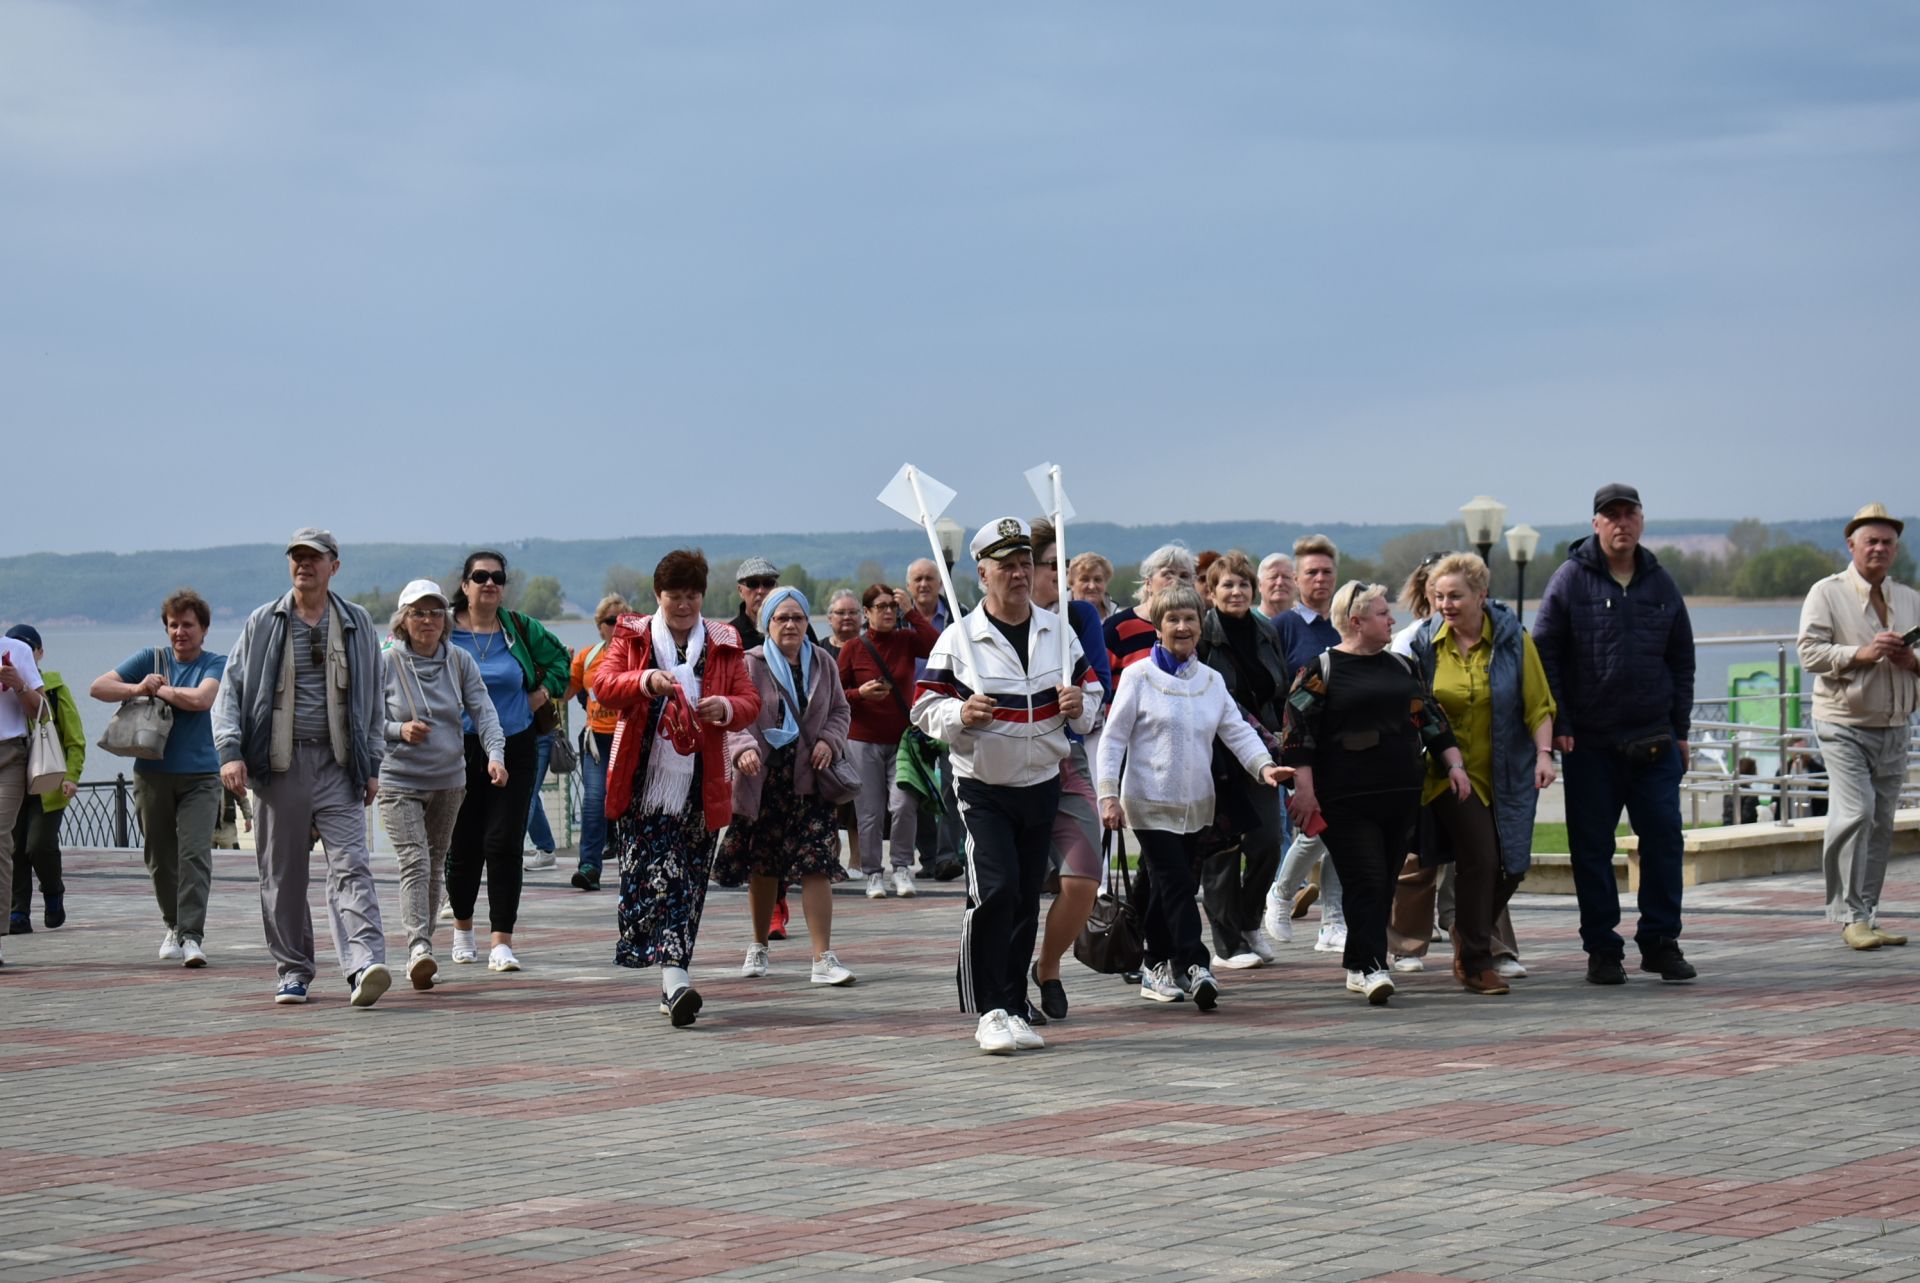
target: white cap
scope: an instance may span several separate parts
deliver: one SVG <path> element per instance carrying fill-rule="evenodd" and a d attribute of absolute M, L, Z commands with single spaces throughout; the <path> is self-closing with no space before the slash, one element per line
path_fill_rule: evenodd
<path fill-rule="evenodd" d="M 989 522 L 978 530 L 970 542 L 970 552 L 976 562 L 986 559 L 1001 560 L 1015 551 L 1032 551 L 1031 529 L 1025 521 L 1016 517 L 1005 517 Z"/>
<path fill-rule="evenodd" d="M 436 598 L 444 607 L 447 603 L 448 599 L 435 581 L 423 578 L 410 581 L 401 592 L 398 599 L 398 607 L 404 609 L 425 598 Z"/>

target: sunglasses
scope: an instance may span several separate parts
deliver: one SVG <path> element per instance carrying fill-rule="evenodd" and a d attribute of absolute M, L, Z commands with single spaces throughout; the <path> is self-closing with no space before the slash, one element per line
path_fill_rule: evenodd
<path fill-rule="evenodd" d="M 618 616 L 606 616 L 597 618 L 596 623 L 600 625 L 612 626 L 618 623 Z"/>
<path fill-rule="evenodd" d="M 324 668 L 326 663 L 325 635 L 318 630 L 309 630 L 309 657 L 311 666 L 315 668 Z"/>
<path fill-rule="evenodd" d="M 770 590 L 778 585 L 778 577 L 772 577 L 758 576 L 737 581 L 741 586 L 753 589 Z"/>
<path fill-rule="evenodd" d="M 467 579 L 471 582 L 478 585 L 497 584 L 504 587 L 508 581 L 507 571 L 500 571 L 474 570 L 468 574 Z"/>

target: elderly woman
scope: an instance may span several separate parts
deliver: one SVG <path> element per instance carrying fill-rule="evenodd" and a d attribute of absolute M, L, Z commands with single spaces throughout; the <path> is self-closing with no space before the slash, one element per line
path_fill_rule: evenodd
<path fill-rule="evenodd" d="M 809 603 L 796 587 L 779 587 L 762 600 L 757 625 L 768 641 L 746 652 L 746 671 L 761 701 L 757 720 L 727 732 L 727 747 L 734 767 L 733 818 L 715 861 L 714 880 L 724 886 L 748 885 L 754 942 L 747 950 L 741 974 L 750 978 L 766 976 L 769 969 L 768 941 L 776 896 L 790 881 L 799 880 L 813 955 L 810 983 L 834 986 L 849 985 L 855 978 L 831 950 L 832 883 L 847 878 L 840 857 L 834 807 L 816 789 L 818 774 L 847 754 L 851 711 L 828 653 L 807 638 Z"/>
<path fill-rule="evenodd" d="M 1275 960 L 1261 925 L 1267 892 L 1279 867 L 1283 834 L 1280 795 L 1251 788 L 1226 762 L 1215 760 L 1215 779 L 1219 781 L 1220 811 L 1240 837 L 1238 848 L 1209 856 L 1199 872 L 1203 905 L 1211 925 L 1214 965 L 1232 970 L 1253 967 Z M 1211 604 L 1202 621 L 1198 653 L 1200 660 L 1218 672 L 1233 703 L 1248 720 L 1276 739 L 1282 727 L 1281 703 L 1289 682 L 1275 629 L 1254 611 L 1255 573 L 1247 555 L 1235 549 L 1216 558 L 1208 567 L 1205 580 Z"/>
<path fill-rule="evenodd" d="M 596 605 L 594 617 L 601 641 L 590 647 L 582 647 L 573 656 L 565 698 L 579 700 L 586 713 L 587 722 L 578 756 L 581 786 L 579 854 L 577 867 L 571 879 L 572 886 L 584 891 L 599 891 L 607 830 L 604 808 L 608 758 L 618 717 L 591 697 L 591 684 L 619 618 L 631 610 L 625 599 L 617 594 L 608 594 Z"/>
<path fill-rule="evenodd" d="M 1147 657 L 1155 643 L 1156 631 L 1146 615 L 1155 593 L 1177 584 L 1194 585 L 1196 577 L 1195 555 L 1182 544 L 1167 544 L 1156 549 L 1143 560 L 1140 567 L 1140 585 L 1136 593 L 1137 605 L 1111 614 L 1103 623 L 1104 638 L 1109 654 L 1110 670 L 1116 680 L 1125 668 Z"/>
<path fill-rule="evenodd" d="M 486 776 L 492 788 L 503 788 L 509 780 L 504 761 L 505 739 L 478 664 L 465 650 L 447 644 L 447 599 L 435 582 L 422 579 L 407 584 L 391 621 L 392 642 L 383 652 L 386 754 L 382 764 L 378 811 L 398 858 L 402 917 L 409 943 L 408 978 L 416 990 L 431 990 L 438 965 L 432 949 L 433 913 L 443 894 L 445 861 L 466 792 L 467 768 L 463 723 L 471 721 L 486 757 Z"/>
<path fill-rule="evenodd" d="M 910 729 L 909 710 L 915 686 L 915 660 L 928 657 L 940 635 L 907 596 L 880 582 L 868 586 L 861 598 L 866 615 L 866 632 L 843 647 L 838 659 L 839 678 L 851 704 L 850 753 L 862 783 L 854 804 L 858 818 L 858 850 L 868 898 L 884 899 L 888 891 L 882 861 L 882 817 L 890 812 L 891 826 L 883 843 L 890 844 L 893 893 L 904 898 L 917 893 L 911 870 L 920 808 L 920 796 L 897 783 L 895 768 L 902 739 Z"/>
<path fill-rule="evenodd" d="M 1510 990 L 1497 965 L 1496 924 L 1528 868 L 1538 793 L 1556 779 L 1551 740 L 1555 703 L 1532 639 L 1509 609 L 1487 602 L 1489 571 L 1482 559 L 1468 552 L 1449 555 L 1432 568 L 1428 591 L 1439 619 L 1428 622 L 1412 640 L 1412 653 L 1454 731 L 1471 787 L 1464 795 L 1431 771 L 1422 796 L 1434 820 L 1431 862 L 1451 857 L 1455 872 L 1454 975 L 1469 992 L 1502 995 Z"/>
<path fill-rule="evenodd" d="M 828 637 L 819 643 L 836 661 L 841 651 L 858 638 L 863 620 L 863 613 L 859 595 L 850 588 L 842 587 L 833 591 L 827 607 Z"/>
<path fill-rule="evenodd" d="M 709 567 L 702 552 L 682 549 L 668 553 L 656 566 L 652 584 L 659 605 L 651 616 L 622 616 L 591 686 L 595 700 L 619 715 L 608 766 L 606 813 L 611 823 L 610 842 L 622 869 L 616 964 L 636 968 L 659 965 L 663 974 L 660 1010 L 677 1027 L 691 1026 L 703 1003 L 687 972 L 694 951 L 717 833 L 732 817 L 726 729 L 749 726 L 760 714 L 761 698 L 747 672 L 737 633 L 730 624 L 701 618 Z"/>
<path fill-rule="evenodd" d="M 1093 606 L 1103 619 L 1114 612 L 1115 605 L 1107 594 L 1113 574 L 1112 562 L 1098 553 L 1084 552 L 1073 557 L 1069 564 L 1067 576 L 1071 599 L 1085 602 Z"/>
<path fill-rule="evenodd" d="M 1297 675 L 1286 709 L 1282 761 L 1296 769 L 1292 816 L 1304 835 L 1321 834 L 1342 884 L 1347 933 L 1343 954 L 1348 991 L 1364 994 L 1372 1005 L 1383 1005 L 1393 992 L 1385 938 L 1398 872 L 1413 839 L 1425 778 L 1423 754 L 1445 760 L 1448 787 L 1461 799 L 1472 787 L 1445 715 L 1412 662 L 1388 650 L 1394 631 L 1392 612 L 1383 586 L 1353 581 L 1334 594 L 1328 617 L 1342 640 Z"/>
<path fill-rule="evenodd" d="M 1277 767 L 1230 694 L 1219 672 L 1195 659 L 1202 628 L 1203 601 L 1194 589 L 1181 583 L 1156 591 L 1147 612 L 1159 639 L 1149 650 L 1147 661 L 1133 665 L 1122 675 L 1102 740 L 1097 773 L 1101 821 L 1107 829 L 1133 828 L 1153 887 L 1143 907 L 1146 940 L 1141 998 L 1165 1003 L 1190 996 L 1200 1011 L 1212 1010 L 1220 994 L 1200 932 L 1192 868 L 1200 832 L 1214 816 L 1213 744 L 1219 739 L 1252 776 L 1267 787 L 1275 787 L 1292 773 Z"/>
<path fill-rule="evenodd" d="M 447 891 L 455 916 L 451 959 L 458 964 L 478 961 L 472 919 L 484 870 L 490 921 L 489 971 L 519 971 L 522 966 L 512 947 L 523 885 L 522 839 L 539 775 L 539 710 L 565 693 L 570 660 L 566 647 L 535 619 L 504 607 L 508 573 L 504 555 L 483 549 L 466 557 L 459 587 L 450 599 L 450 644 L 467 652 L 477 663 L 505 739 L 506 787 L 491 784 L 491 761 L 472 717 L 463 717 L 467 784 L 447 858 Z"/>
<path fill-rule="evenodd" d="M 221 789 L 219 756 L 214 746 L 211 711 L 225 672 L 226 656 L 204 649 L 211 611 L 203 597 L 184 588 L 163 601 L 160 612 L 170 645 L 162 649 L 143 649 L 92 682 L 90 693 L 96 701 L 122 703 L 138 697 L 153 697 L 173 707 L 173 724 L 162 759 L 135 761 L 135 793 L 144 839 L 146 863 L 167 931 L 157 957 L 193 968 L 205 966 L 204 928 L 212 875 L 211 848 Z"/>

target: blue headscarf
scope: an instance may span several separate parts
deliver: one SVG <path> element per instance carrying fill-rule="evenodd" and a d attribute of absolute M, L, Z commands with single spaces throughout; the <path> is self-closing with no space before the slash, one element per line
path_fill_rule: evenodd
<path fill-rule="evenodd" d="M 799 705 L 799 696 L 794 686 L 790 666 L 769 635 L 762 648 L 763 658 L 776 681 L 785 689 L 791 702 L 781 701 L 782 717 L 777 725 L 766 730 L 765 736 L 771 749 L 782 749 L 796 740 L 800 731 L 792 709 Z M 806 615 L 811 616 L 810 604 L 804 594 L 794 587 L 780 587 L 771 592 L 763 602 L 758 615 L 758 626 L 763 636 L 768 636 L 774 611 L 782 601 L 789 599 L 796 601 Z M 813 644 L 803 637 L 799 660 L 802 682 L 810 686 Z"/>

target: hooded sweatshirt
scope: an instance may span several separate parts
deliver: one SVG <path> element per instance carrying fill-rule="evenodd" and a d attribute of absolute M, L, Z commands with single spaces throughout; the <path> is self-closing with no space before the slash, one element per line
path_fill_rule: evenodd
<path fill-rule="evenodd" d="M 422 793 L 463 786 L 467 778 L 462 713 L 470 717 L 490 762 L 504 763 L 504 736 L 477 664 L 462 650 L 443 641 L 432 656 L 419 656 L 403 640 L 389 640 L 382 653 L 382 670 L 385 681 L 385 736 L 387 748 L 382 770 L 382 787 Z M 416 745 L 403 742 L 402 727 L 411 719 L 428 722 L 429 736 Z"/>

